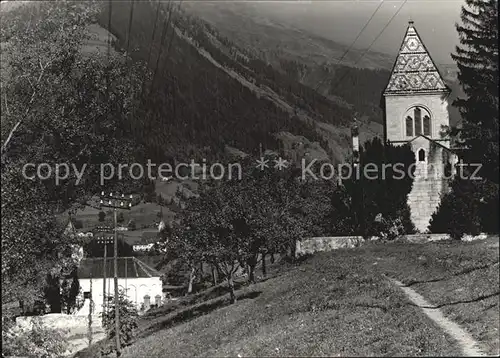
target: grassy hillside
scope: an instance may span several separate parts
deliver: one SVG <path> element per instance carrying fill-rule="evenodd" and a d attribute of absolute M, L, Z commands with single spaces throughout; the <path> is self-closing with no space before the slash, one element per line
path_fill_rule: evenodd
<path fill-rule="evenodd" d="M 357 249 L 349 249 L 317 254 L 298 265 L 279 265 L 272 268 L 272 277 L 250 286 L 243 285 L 238 291 L 239 301 L 230 306 L 224 289 L 217 287 L 170 303 L 142 318 L 136 333 L 137 341 L 124 350 L 123 357 L 224 356 L 453 356 L 462 354 L 456 342 L 426 317 L 420 309 L 409 302 L 398 287 L 392 285 L 384 276 L 392 277 L 410 285 L 433 303 L 441 306 L 446 316 L 458 322 L 478 340 L 485 351 L 491 354 L 497 353 L 499 347 L 498 336 L 499 320 L 496 310 L 498 306 L 498 237 L 484 241 L 468 243 L 454 242 L 419 244 L 396 243 L 370 244 Z M 79 356 L 86 357 L 92 352 L 87 351 Z"/>

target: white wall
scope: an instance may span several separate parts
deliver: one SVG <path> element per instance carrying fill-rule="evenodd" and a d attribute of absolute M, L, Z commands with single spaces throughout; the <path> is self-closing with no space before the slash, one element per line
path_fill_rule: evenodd
<path fill-rule="evenodd" d="M 124 290 L 127 294 L 127 298 L 131 301 L 135 303 L 138 309 L 144 301 L 144 296 L 149 295 L 151 305 L 155 304 L 155 296 L 160 295 L 163 304 L 162 282 L 159 277 L 153 277 L 149 278 L 119 278 L 118 280 L 119 290 Z M 101 278 L 92 279 L 92 296 L 96 314 L 102 312 L 103 296 L 103 284 L 104 280 Z M 107 295 L 111 294 L 112 297 L 114 293 L 114 279 L 112 277 L 106 279 L 106 291 Z M 80 279 L 79 281 L 82 293 L 90 291 L 90 279 Z M 85 305 L 77 314 L 88 315 L 89 305 Z"/>

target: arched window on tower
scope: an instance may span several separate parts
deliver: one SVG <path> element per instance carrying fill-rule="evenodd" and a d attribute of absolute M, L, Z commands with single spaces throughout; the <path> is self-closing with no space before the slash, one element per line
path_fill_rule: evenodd
<path fill-rule="evenodd" d="M 424 135 L 425 135 L 429 136 L 431 131 L 430 128 L 430 117 L 427 115 L 425 115 L 423 119 L 423 131 Z"/>
<path fill-rule="evenodd" d="M 421 148 L 420 150 L 419 148 L 418 155 L 418 161 L 421 162 L 425 162 L 426 160 L 426 156 L 425 149 Z"/>
<path fill-rule="evenodd" d="M 406 118 L 406 136 L 413 136 L 413 121 L 412 117 L 408 116 Z"/>
<path fill-rule="evenodd" d="M 422 134 L 422 121 L 421 112 L 420 108 L 416 107 L 414 110 L 415 129 L 415 135 L 417 136 L 421 134 Z"/>

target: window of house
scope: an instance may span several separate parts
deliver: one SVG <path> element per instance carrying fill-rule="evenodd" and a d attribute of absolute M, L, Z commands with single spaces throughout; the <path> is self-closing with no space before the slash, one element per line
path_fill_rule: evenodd
<path fill-rule="evenodd" d="M 431 117 L 427 110 L 421 107 L 411 107 L 405 115 L 405 122 L 406 136 L 408 137 L 417 136 L 422 134 L 430 136 L 431 134 Z"/>
<path fill-rule="evenodd" d="M 426 154 L 424 149 L 419 149 L 418 154 L 418 161 L 421 162 L 425 162 L 426 160 Z"/>

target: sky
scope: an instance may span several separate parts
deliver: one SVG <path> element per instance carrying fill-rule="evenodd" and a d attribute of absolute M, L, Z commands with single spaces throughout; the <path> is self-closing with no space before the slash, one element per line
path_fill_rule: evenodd
<path fill-rule="evenodd" d="M 456 31 L 455 24 L 460 21 L 460 10 L 465 1 L 461 0 L 396 0 L 384 0 L 375 15 L 354 45 L 355 48 L 367 49 L 401 6 L 401 9 L 373 45 L 371 49 L 392 55 L 396 54 L 400 46 L 410 19 L 414 20 L 414 25 L 435 61 L 444 64 L 453 64 L 450 54 L 458 43 L 458 35 Z M 350 45 L 380 4 L 380 0 L 316 0 L 306 1 L 302 0 L 293 3 L 289 1 L 280 1 L 261 3 L 255 2 L 253 6 L 260 11 L 264 11 L 269 16 L 336 41 Z"/>

